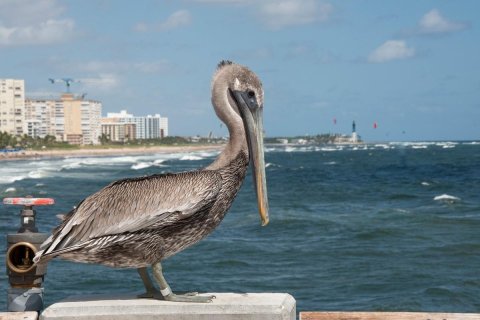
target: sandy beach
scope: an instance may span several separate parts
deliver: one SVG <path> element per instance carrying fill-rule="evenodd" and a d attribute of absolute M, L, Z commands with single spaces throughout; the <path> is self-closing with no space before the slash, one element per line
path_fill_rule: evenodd
<path fill-rule="evenodd" d="M 188 145 L 186 146 L 161 146 L 120 148 L 85 148 L 70 150 L 26 150 L 18 152 L 6 153 L 0 154 L 0 161 L 27 159 L 55 158 L 72 157 L 104 156 L 135 154 L 136 155 L 156 153 L 177 153 L 203 151 L 220 150 L 224 145 Z"/>

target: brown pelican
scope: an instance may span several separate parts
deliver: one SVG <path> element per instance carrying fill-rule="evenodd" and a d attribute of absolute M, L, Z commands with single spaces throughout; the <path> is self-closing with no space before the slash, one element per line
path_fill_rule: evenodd
<path fill-rule="evenodd" d="M 249 161 L 251 161 L 259 211 L 263 226 L 268 223 L 268 204 L 265 175 L 263 143 L 263 89 L 259 78 L 246 67 L 227 61 L 221 61 L 213 77 L 212 88 L 212 101 L 216 114 L 228 127 L 230 138 L 226 146 L 213 163 L 202 170 L 172 174 L 159 174 L 116 181 L 84 199 L 69 213 L 44 243 L 34 259 L 35 263 L 44 263 L 57 256 L 77 262 L 102 264 L 113 267 L 137 268 L 147 292 L 141 296 L 176 301 L 208 302 L 214 297 L 191 294 L 181 295 L 173 294 L 162 273 L 161 261 L 192 245 L 208 235 L 217 227 L 230 207 L 245 177 Z M 153 275 L 160 288 L 160 293 L 156 290 L 149 277 L 147 266 L 152 266 Z"/>

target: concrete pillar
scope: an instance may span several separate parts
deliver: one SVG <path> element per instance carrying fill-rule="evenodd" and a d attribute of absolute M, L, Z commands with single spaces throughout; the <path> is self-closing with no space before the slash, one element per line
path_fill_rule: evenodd
<path fill-rule="evenodd" d="M 91 296 L 71 297 L 50 306 L 44 310 L 40 317 L 41 320 L 82 320 L 86 319 L 99 320 L 124 320 L 128 319 L 151 320 L 157 319 L 168 320 L 254 320 L 258 319 L 267 320 L 296 320 L 296 301 L 291 295 L 283 293 L 249 293 L 245 294 L 225 293 L 208 293 L 217 297 L 210 303 L 185 303 L 162 301 L 150 299 L 138 299 L 131 295 L 115 296 Z"/>

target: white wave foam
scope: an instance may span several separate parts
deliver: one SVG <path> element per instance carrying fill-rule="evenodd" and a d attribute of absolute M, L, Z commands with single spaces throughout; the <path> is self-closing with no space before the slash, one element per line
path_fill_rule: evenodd
<path fill-rule="evenodd" d="M 76 169 L 82 167 L 82 162 L 73 162 L 73 163 L 62 165 L 62 167 L 60 168 L 68 170 L 71 169 Z"/>
<path fill-rule="evenodd" d="M 210 152 L 203 152 L 199 153 L 200 156 L 204 158 L 208 158 L 216 156 L 221 152 L 219 151 L 212 151 Z"/>
<path fill-rule="evenodd" d="M 0 184 L 8 184 L 12 183 L 16 181 L 20 181 L 25 179 L 27 177 L 22 175 L 21 175 L 18 175 L 14 176 L 10 176 L 0 177 Z"/>
<path fill-rule="evenodd" d="M 186 155 L 182 156 L 179 160 L 184 161 L 186 160 L 187 161 L 202 160 L 203 158 L 199 156 L 193 155 Z"/>
<path fill-rule="evenodd" d="M 154 165 L 154 163 L 150 162 L 140 162 L 131 166 L 131 169 L 136 170 L 138 170 L 148 168 Z"/>
<path fill-rule="evenodd" d="M 44 171 L 40 169 L 38 170 L 31 171 L 28 173 L 28 177 L 32 179 L 39 179 L 45 176 L 46 175 L 45 171 Z"/>
<path fill-rule="evenodd" d="M 334 165 L 338 163 L 334 161 L 329 161 L 331 162 L 324 162 L 325 165 Z"/>
<path fill-rule="evenodd" d="M 430 186 L 430 183 L 423 181 L 425 182 L 421 182 L 421 185 L 426 186 Z"/>
<path fill-rule="evenodd" d="M 342 150 L 343 149 L 338 149 L 334 147 L 321 147 L 320 150 L 321 151 L 333 152 L 334 151 Z"/>
<path fill-rule="evenodd" d="M 433 200 L 437 201 L 441 201 L 452 202 L 460 201 L 461 199 L 455 196 L 450 195 L 446 194 L 441 194 L 443 195 L 435 196 Z"/>
<path fill-rule="evenodd" d="M 16 191 L 16 188 L 12 187 L 8 187 L 10 188 L 5 189 L 5 193 L 14 192 Z"/>

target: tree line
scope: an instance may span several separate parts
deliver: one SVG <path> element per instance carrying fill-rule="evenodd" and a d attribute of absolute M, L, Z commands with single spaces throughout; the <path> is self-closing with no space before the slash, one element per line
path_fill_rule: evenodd
<path fill-rule="evenodd" d="M 47 135 L 43 138 L 37 137 L 34 138 L 25 134 L 22 136 L 18 136 L 12 135 L 6 132 L 0 132 L 0 149 L 12 149 L 16 148 L 29 149 L 56 148 L 78 148 L 79 146 L 75 145 L 71 145 L 63 141 L 57 141 L 55 136 Z M 147 145 L 180 145 L 191 144 L 192 142 L 185 137 L 175 136 L 170 136 L 162 138 L 152 139 L 143 139 L 131 140 L 123 142 L 113 142 L 107 135 L 103 134 L 99 137 L 99 141 L 102 146 L 116 146 L 121 145 L 125 146 L 132 145 L 130 146 Z M 196 143 L 208 143 L 211 142 L 204 139 Z"/>
<path fill-rule="evenodd" d="M 42 138 L 38 137 L 34 138 L 29 136 L 25 134 L 21 136 L 12 135 L 6 132 L 0 132 L 0 149 L 17 148 L 34 148 L 51 147 L 55 146 L 64 145 L 64 142 L 57 142 L 55 136 L 47 135 Z"/>

